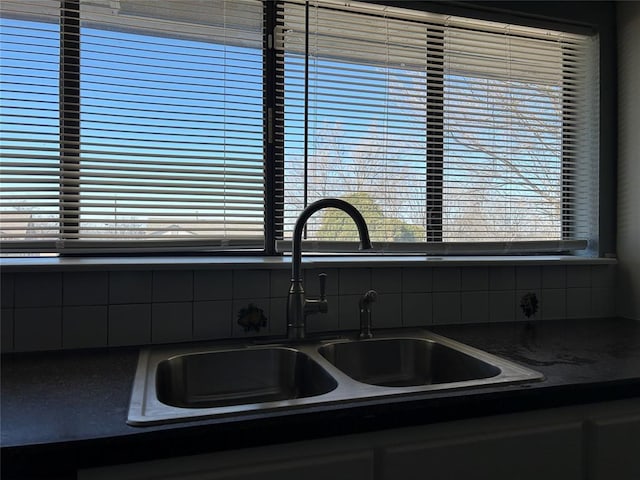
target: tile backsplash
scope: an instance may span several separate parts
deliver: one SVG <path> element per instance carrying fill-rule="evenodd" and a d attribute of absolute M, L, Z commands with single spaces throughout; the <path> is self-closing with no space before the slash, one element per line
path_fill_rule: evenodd
<path fill-rule="evenodd" d="M 223 269 L 69 272 L 45 273 L 3 273 L 1 278 L 2 308 L 0 337 L 2 352 L 90 348 L 260 336 L 280 336 L 286 334 L 286 300 L 289 283 L 289 270 L 279 269 L 232 270 Z M 523 294 L 534 292 L 539 300 L 538 320 L 569 318 L 607 317 L 615 315 L 615 265 L 395 267 L 304 269 L 307 296 L 316 297 L 319 292 L 318 274 L 326 271 L 329 313 L 308 316 L 307 327 L 309 333 L 358 329 L 358 299 L 369 289 L 374 288 L 380 295 L 372 307 L 374 329 L 441 324 L 499 322 L 526 319 L 519 305 Z M 239 314 L 250 306 L 256 307 L 266 319 L 266 326 L 258 331 L 246 331 L 237 321 Z"/>

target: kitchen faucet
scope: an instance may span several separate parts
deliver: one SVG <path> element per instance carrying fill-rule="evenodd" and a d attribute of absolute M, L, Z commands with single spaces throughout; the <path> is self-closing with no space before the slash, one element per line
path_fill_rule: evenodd
<path fill-rule="evenodd" d="M 328 309 L 326 297 L 326 274 L 320 274 L 320 299 L 306 299 L 303 287 L 303 281 L 301 271 L 301 254 L 303 229 L 308 219 L 316 212 L 325 208 L 337 208 L 348 214 L 354 221 L 358 229 L 360 240 L 360 249 L 372 249 L 367 224 L 362 215 L 354 206 L 343 200 L 329 198 L 319 200 L 306 207 L 299 216 L 296 222 L 293 235 L 292 258 L 292 273 L 287 306 L 287 335 L 289 339 L 305 339 L 305 322 L 306 316 L 312 313 L 326 313 Z"/>

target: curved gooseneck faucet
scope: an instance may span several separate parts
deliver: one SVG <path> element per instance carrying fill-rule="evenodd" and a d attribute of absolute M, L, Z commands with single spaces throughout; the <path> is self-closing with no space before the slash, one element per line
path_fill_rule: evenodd
<path fill-rule="evenodd" d="M 318 312 L 325 313 L 328 309 L 325 293 L 325 287 L 326 275 L 322 274 L 320 278 L 320 298 L 316 300 L 305 299 L 301 269 L 301 262 L 302 236 L 305 224 L 314 213 L 325 208 L 337 208 L 348 214 L 356 224 L 360 239 L 360 249 L 372 249 L 367 225 L 363 217 L 355 207 L 344 200 L 329 198 L 319 200 L 311 204 L 301 212 L 296 222 L 293 235 L 292 258 L 292 272 L 290 288 L 288 296 L 287 315 L 287 330 L 289 339 L 301 339 L 305 337 L 305 318 L 308 314 Z"/>

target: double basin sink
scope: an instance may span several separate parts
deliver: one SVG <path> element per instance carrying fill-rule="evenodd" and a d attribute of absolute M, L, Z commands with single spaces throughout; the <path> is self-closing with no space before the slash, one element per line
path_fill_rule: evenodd
<path fill-rule="evenodd" d="M 336 404 L 399 395 L 411 395 L 428 392 L 539 381 L 544 379 L 542 374 L 482 351 L 424 330 L 380 335 L 367 340 L 351 339 L 258 345 L 253 344 L 200 347 L 151 347 L 140 352 L 127 421 L 130 425 L 140 426 L 299 408 L 307 406 Z"/>

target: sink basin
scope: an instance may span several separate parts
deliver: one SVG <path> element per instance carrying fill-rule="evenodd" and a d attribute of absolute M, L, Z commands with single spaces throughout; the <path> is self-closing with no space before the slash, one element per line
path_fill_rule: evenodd
<path fill-rule="evenodd" d="M 391 338 L 389 339 L 377 339 L 331 344 L 319 348 L 319 353 L 333 365 L 353 379 L 368 384 L 390 387 L 404 387 L 457 382 L 495 377 L 501 372 L 500 368 L 455 349 L 432 340 L 413 338 Z"/>
<path fill-rule="evenodd" d="M 239 344 L 235 343 L 153 346 L 141 350 L 132 390 L 127 423 L 136 426 L 142 426 L 202 419 L 299 409 L 307 406 L 353 404 L 358 402 L 404 395 L 423 395 L 433 391 L 450 391 L 537 381 L 544 379 L 541 374 L 496 356 L 424 330 L 402 330 L 380 334 L 368 340 L 346 339 L 276 343 L 268 345 Z"/>
<path fill-rule="evenodd" d="M 157 398 L 163 403 L 173 406 L 187 408 L 206 408 L 277 401 L 314 396 L 329 392 L 337 387 L 337 383 L 331 376 L 306 354 L 289 348 L 256 348 L 252 349 L 235 350 L 179 355 L 160 362 L 157 367 L 156 380 Z"/>

